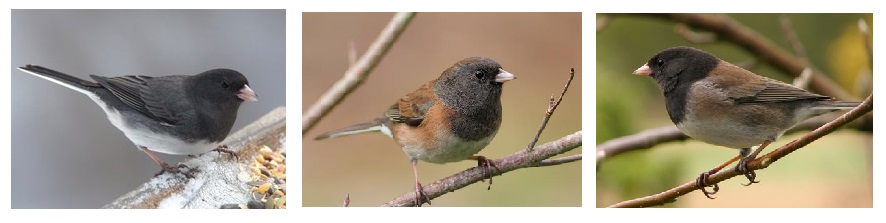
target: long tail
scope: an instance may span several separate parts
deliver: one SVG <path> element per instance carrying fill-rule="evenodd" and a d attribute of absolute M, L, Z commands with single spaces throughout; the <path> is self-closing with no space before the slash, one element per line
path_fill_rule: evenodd
<path fill-rule="evenodd" d="M 30 64 L 18 68 L 22 71 L 45 79 L 56 83 L 85 94 L 95 94 L 90 90 L 91 88 L 102 87 L 94 82 L 92 82 L 69 75 L 64 73 L 40 66 L 36 65 L 30 65 Z"/>
<path fill-rule="evenodd" d="M 828 110 L 844 110 L 851 109 L 860 105 L 862 103 L 858 102 L 854 102 L 834 101 L 821 101 L 813 108 L 815 109 Z"/>
<path fill-rule="evenodd" d="M 341 129 L 335 130 L 321 134 L 314 138 L 316 140 L 320 140 L 328 138 L 332 138 L 350 135 L 363 133 L 370 132 L 381 132 L 389 136 L 391 136 L 389 129 L 384 125 L 384 118 L 378 118 L 369 122 L 352 125 Z"/>

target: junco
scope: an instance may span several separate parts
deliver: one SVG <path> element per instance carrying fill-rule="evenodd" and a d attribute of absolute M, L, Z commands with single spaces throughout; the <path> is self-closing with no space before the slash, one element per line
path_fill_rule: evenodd
<path fill-rule="evenodd" d="M 212 150 L 236 155 L 218 144 L 227 137 L 235 121 L 240 104 L 244 101 L 255 101 L 258 97 L 249 86 L 246 77 L 237 71 L 226 69 L 214 69 L 195 75 L 182 75 L 157 77 L 135 76 L 106 77 L 94 75 L 89 75 L 95 82 L 85 80 L 47 68 L 35 65 L 19 66 L 20 70 L 62 85 L 87 95 L 103 109 L 111 123 L 120 130 L 140 149 L 163 168 L 157 175 L 164 172 L 181 173 L 189 177 L 194 177 L 189 173 L 183 172 L 178 167 L 171 166 L 159 158 L 154 152 L 178 155 L 189 155 L 205 153 Z"/>
<path fill-rule="evenodd" d="M 758 75 L 722 60 L 709 53 L 690 47 L 675 47 L 661 51 L 633 73 L 639 75 L 650 76 L 656 81 L 665 97 L 667 110 L 670 118 L 683 133 L 695 139 L 711 144 L 740 149 L 740 155 L 707 172 L 703 172 L 697 180 L 696 186 L 709 198 L 720 188 L 714 183 L 712 193 L 706 190 L 708 176 L 715 173 L 731 163 L 739 160 L 736 170 L 746 176 L 750 182 L 744 186 L 756 183 L 754 171 L 747 169 L 747 163 L 753 160 L 769 144 L 778 138 L 787 130 L 806 119 L 826 113 L 856 107 L 860 103 L 835 101 L 830 97 L 812 93 L 785 83 Z M 750 146 L 761 145 L 751 154 Z"/>
<path fill-rule="evenodd" d="M 430 200 L 426 197 L 418 180 L 416 165 L 418 160 L 439 164 L 469 159 L 478 161 L 478 165 L 485 167 L 488 172 L 491 162 L 484 157 L 475 155 L 491 141 L 499 129 L 502 111 L 500 99 L 504 82 L 515 79 L 514 75 L 506 71 L 494 60 L 482 57 L 471 57 L 459 61 L 442 73 L 440 77 L 425 84 L 416 90 L 399 99 L 380 117 L 368 122 L 354 125 L 317 136 L 316 140 L 360 133 L 380 131 L 395 140 L 409 157 L 415 175 L 416 207 L 427 201 L 430 205 Z"/>

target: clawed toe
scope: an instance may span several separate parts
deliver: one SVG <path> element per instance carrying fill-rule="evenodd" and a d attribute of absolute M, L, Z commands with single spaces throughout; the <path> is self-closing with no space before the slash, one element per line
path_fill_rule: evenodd
<path fill-rule="evenodd" d="M 190 168 L 183 164 L 179 164 L 179 165 L 175 167 L 169 166 L 168 164 L 162 163 L 166 165 L 161 165 L 161 171 L 155 174 L 154 177 L 156 177 L 166 172 L 173 173 L 173 174 L 178 173 L 182 174 L 188 178 L 194 178 L 194 175 L 186 171 L 181 170 L 184 169 L 190 169 Z"/>
<path fill-rule="evenodd" d="M 703 172 L 696 180 L 696 188 L 702 191 L 705 196 L 710 199 L 714 199 L 716 198 L 710 195 L 716 194 L 719 190 L 719 188 L 718 184 L 708 185 L 708 177 L 709 177 L 711 173 L 709 172 Z M 712 186 L 713 191 L 709 191 L 705 188 L 708 186 Z"/>
<path fill-rule="evenodd" d="M 239 160 L 239 156 L 235 152 L 228 149 L 229 147 L 226 145 L 221 145 L 216 148 L 211 151 L 213 151 L 221 153 L 226 153 L 234 157 L 236 159 L 234 160 Z"/>
<path fill-rule="evenodd" d="M 489 179 L 489 183 L 487 189 L 487 190 L 491 190 L 492 178 L 496 173 L 499 172 L 498 168 L 494 165 L 493 161 L 486 158 L 482 156 L 476 156 L 475 158 L 478 162 L 478 167 L 482 169 L 484 173 L 485 179 Z"/>
<path fill-rule="evenodd" d="M 431 204 L 430 198 L 423 192 L 422 186 L 418 183 L 416 183 L 415 188 L 415 207 L 421 207 L 422 204 L 426 202 L 426 204 L 427 202 L 430 206 Z"/>
<path fill-rule="evenodd" d="M 753 157 L 745 157 L 741 159 L 736 167 L 736 172 L 741 173 L 750 181 L 746 184 L 742 184 L 742 185 L 747 186 L 749 186 L 755 183 L 759 183 L 760 181 L 755 181 L 756 175 L 755 171 L 748 168 L 747 164 L 755 158 Z"/>

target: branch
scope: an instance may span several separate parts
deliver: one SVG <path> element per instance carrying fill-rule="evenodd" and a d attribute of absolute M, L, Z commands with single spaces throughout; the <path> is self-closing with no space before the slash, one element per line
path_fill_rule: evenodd
<path fill-rule="evenodd" d="M 304 135 L 321 119 L 347 96 L 363 83 L 365 79 L 377 65 L 399 37 L 413 18 L 416 13 L 397 13 L 383 30 L 365 53 L 361 56 L 359 60 L 346 71 L 344 77 L 338 81 L 313 104 L 303 116 L 302 133 Z"/>
<path fill-rule="evenodd" d="M 610 140 L 598 145 L 596 148 L 596 158 L 597 168 L 606 159 L 626 152 L 650 148 L 659 144 L 673 141 L 689 139 L 690 138 L 678 130 L 675 125 L 657 128 L 648 130 L 635 134 L 621 137 Z"/>
<path fill-rule="evenodd" d="M 596 162 L 598 168 L 605 160 L 627 152 L 638 150 L 648 149 L 660 144 L 689 139 L 690 138 L 678 130 L 674 125 L 646 130 L 636 134 L 624 136 L 606 141 L 600 144 L 596 148 Z M 827 115 L 824 115 L 806 120 L 784 133 L 789 134 L 800 131 L 813 130 L 824 125 L 833 120 L 835 116 Z M 869 115 L 861 121 L 850 124 L 850 128 L 860 131 L 872 132 L 872 119 Z"/>
<path fill-rule="evenodd" d="M 285 108 L 279 107 L 252 123 L 227 137 L 223 144 L 228 145 L 229 149 L 237 153 L 239 159 L 213 152 L 201 155 L 183 162 L 187 166 L 199 170 L 192 179 L 168 173 L 160 175 L 152 179 L 101 208 L 212 208 L 216 209 L 228 204 L 246 204 L 258 199 L 253 197 L 251 184 L 258 177 L 253 174 L 257 171 L 247 167 L 255 161 L 257 157 L 262 156 L 260 149 L 269 147 L 285 149 L 284 145 L 286 132 Z M 261 207 L 267 207 L 267 204 L 262 204 Z"/>
<path fill-rule="evenodd" d="M 872 95 L 869 95 L 867 99 L 861 104 L 833 121 L 771 152 L 752 161 L 747 164 L 750 170 L 758 170 L 767 168 L 771 164 L 793 152 L 834 131 L 838 128 L 864 115 L 872 110 Z M 679 197 L 696 190 L 696 181 L 692 180 L 679 186 L 657 194 L 625 201 L 609 206 L 610 207 L 645 207 L 661 205 L 675 201 Z M 712 185 L 742 174 L 736 172 L 734 167 L 709 176 L 708 181 Z"/>
<path fill-rule="evenodd" d="M 542 144 L 530 150 L 522 149 L 515 153 L 500 159 L 492 161 L 498 171 L 499 175 L 515 170 L 528 167 L 532 167 L 542 161 L 553 156 L 570 151 L 581 146 L 582 142 L 582 132 L 579 131 L 554 141 Z M 433 199 L 471 184 L 478 182 L 487 178 L 487 176 L 483 168 L 473 167 L 456 174 L 442 179 L 423 187 L 423 189 L 429 199 Z M 396 207 L 413 206 L 415 197 L 414 192 L 409 192 L 382 205 L 385 207 Z"/>
<path fill-rule="evenodd" d="M 798 60 L 802 61 L 802 62 L 808 66 L 810 64 L 807 55 L 806 57 L 806 52 L 796 33 L 793 28 L 792 22 L 785 16 L 783 14 L 780 18 L 780 21 L 782 29 L 785 33 L 786 40 L 789 42 Z"/>
<path fill-rule="evenodd" d="M 766 62 L 785 73 L 792 75 L 799 75 L 806 66 L 802 60 L 794 57 L 790 54 L 781 49 L 771 41 L 758 33 L 725 15 L 717 14 L 649 14 L 649 15 L 662 17 L 697 28 L 707 29 L 717 34 L 718 37 L 726 39 L 735 43 L 761 58 L 761 60 Z M 812 68 L 813 74 L 811 81 L 811 89 L 821 94 L 832 96 L 839 100 L 846 101 L 856 101 L 857 99 L 845 91 L 832 81 L 825 76 L 822 71 Z"/>
<path fill-rule="evenodd" d="M 540 167 L 558 165 L 576 161 L 582 160 L 582 154 L 575 154 L 568 156 L 554 159 L 544 160 L 537 163 L 532 166 L 533 167 Z"/>
<path fill-rule="evenodd" d="M 551 96 L 548 108 L 542 121 L 539 128 L 534 137 L 528 145 L 526 149 L 528 150 L 533 148 L 538 140 L 540 135 L 545 128 L 550 118 L 555 110 L 559 105 L 562 101 L 562 99 L 566 92 L 574 77 L 574 67 L 570 71 L 570 75 L 558 99 L 555 101 L 553 96 Z"/>
<path fill-rule="evenodd" d="M 675 32 L 682 37 L 688 41 L 695 43 L 711 43 L 716 41 L 716 34 L 710 33 L 700 33 L 690 30 L 685 24 L 679 23 L 674 27 Z"/>

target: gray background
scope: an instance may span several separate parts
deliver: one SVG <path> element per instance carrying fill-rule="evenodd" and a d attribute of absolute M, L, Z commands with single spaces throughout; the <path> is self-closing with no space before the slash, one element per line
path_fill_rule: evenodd
<path fill-rule="evenodd" d="M 11 69 L 12 93 L 12 172 L 12 208 L 95 208 L 100 207 L 152 177 L 160 168 L 138 149 L 118 130 L 111 125 L 99 107 L 84 95 L 56 84 L 19 71 L 15 67 L 30 64 L 41 65 L 87 79 L 89 74 L 108 76 L 133 75 L 160 76 L 178 74 L 194 74 L 213 68 L 229 68 L 245 73 L 260 101 L 243 103 L 232 133 L 276 107 L 285 105 L 285 10 L 12 10 L 12 65 Z M 161 155 L 167 162 L 173 164 L 187 158 L 183 156 Z"/>

